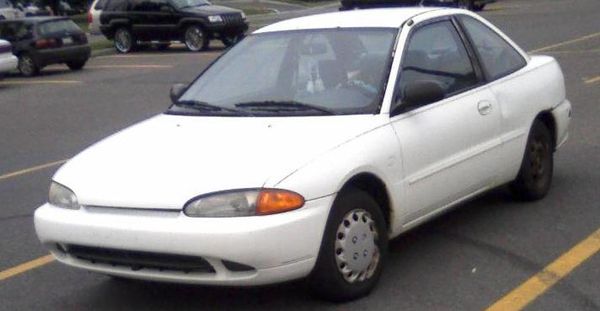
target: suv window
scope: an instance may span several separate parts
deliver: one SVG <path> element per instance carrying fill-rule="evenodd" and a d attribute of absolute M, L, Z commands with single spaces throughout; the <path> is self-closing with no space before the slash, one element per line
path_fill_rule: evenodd
<path fill-rule="evenodd" d="M 514 72 L 520 69 L 526 65 L 525 59 L 507 42 L 496 33 L 485 25 L 471 17 L 465 16 L 461 16 L 461 20 L 467 33 L 469 36 L 478 54 L 483 67 L 489 79 L 494 80 Z"/>
<path fill-rule="evenodd" d="M 109 11 L 127 11 L 128 5 L 128 1 L 126 0 L 107 0 L 107 1 L 104 6 L 104 10 Z"/>
<path fill-rule="evenodd" d="M 448 96 L 470 88 L 479 83 L 471 62 L 464 45 L 452 23 L 448 21 L 440 21 L 417 28 L 411 35 L 405 50 L 396 88 L 398 92 L 399 98 L 403 98 L 403 89 L 411 82 L 422 80 L 438 82 Z"/>
<path fill-rule="evenodd" d="M 152 12 L 156 12 L 160 11 L 162 7 L 169 6 L 168 2 L 165 0 L 133 0 L 131 4 L 131 9 L 129 10 L 135 11 Z"/>

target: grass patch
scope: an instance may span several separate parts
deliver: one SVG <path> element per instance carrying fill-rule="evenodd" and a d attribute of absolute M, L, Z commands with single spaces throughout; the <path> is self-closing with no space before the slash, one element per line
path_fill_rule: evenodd
<path fill-rule="evenodd" d="M 92 50 L 98 50 L 110 48 L 113 48 L 113 42 L 109 40 L 105 39 L 104 39 L 92 42 L 89 43 L 89 44 Z"/>
<path fill-rule="evenodd" d="M 331 0 L 319 0 L 313 1 L 293 0 L 275 0 L 275 1 L 300 5 L 307 7 L 316 7 L 334 3 L 339 3 L 339 1 Z"/>

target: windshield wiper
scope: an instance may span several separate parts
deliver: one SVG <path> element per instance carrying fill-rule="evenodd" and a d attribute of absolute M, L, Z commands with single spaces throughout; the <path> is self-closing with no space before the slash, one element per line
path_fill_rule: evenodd
<path fill-rule="evenodd" d="M 247 102 L 239 103 L 234 106 L 244 108 L 249 108 L 255 110 L 260 110 L 270 112 L 292 112 L 305 111 L 310 110 L 317 111 L 325 115 L 333 115 L 337 114 L 334 111 L 315 105 L 294 101 L 276 101 L 269 100 L 265 101 L 261 101 Z"/>
<path fill-rule="evenodd" d="M 211 112 L 219 112 L 223 111 L 231 113 L 238 115 L 245 115 L 252 116 L 253 114 L 247 111 L 239 109 L 222 107 L 217 105 L 210 104 L 202 101 L 192 100 L 183 100 L 178 102 L 174 105 L 181 107 L 191 108 L 197 110 Z"/>

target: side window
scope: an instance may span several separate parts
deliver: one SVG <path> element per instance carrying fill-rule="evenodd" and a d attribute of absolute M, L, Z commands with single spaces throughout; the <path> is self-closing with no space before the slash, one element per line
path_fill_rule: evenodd
<path fill-rule="evenodd" d="M 441 86 L 446 96 L 451 95 L 470 88 L 478 84 L 478 79 L 474 71 L 473 66 L 462 41 L 453 25 L 450 21 L 440 21 L 417 28 L 410 36 L 404 54 L 396 87 L 400 100 L 404 95 L 404 90 L 408 84 L 420 81 L 433 82 Z"/>
<path fill-rule="evenodd" d="M 109 11 L 127 11 L 128 3 L 126 0 L 108 0 L 104 7 L 104 10 Z"/>
<path fill-rule="evenodd" d="M 464 26 L 465 30 L 469 36 L 478 54 L 483 67 L 488 77 L 492 80 L 505 76 L 518 70 L 525 66 L 526 62 L 522 56 L 508 43 L 492 30 L 482 23 L 471 17 L 465 16 L 461 16 L 461 20 Z"/>

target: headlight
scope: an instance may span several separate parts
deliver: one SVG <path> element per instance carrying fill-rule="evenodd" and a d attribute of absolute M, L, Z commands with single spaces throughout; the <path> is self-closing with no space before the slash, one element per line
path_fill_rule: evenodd
<path fill-rule="evenodd" d="M 209 22 L 214 23 L 223 22 L 223 21 L 222 17 L 218 15 L 213 15 L 215 16 L 209 16 L 208 18 Z"/>
<path fill-rule="evenodd" d="M 70 209 L 76 210 L 80 208 L 77 198 L 74 192 L 62 185 L 53 181 L 50 186 L 49 193 L 49 203 L 55 206 Z"/>
<path fill-rule="evenodd" d="M 194 217 L 234 217 L 249 216 L 266 215 L 285 212 L 302 207 L 305 201 L 302 196 L 292 191 L 275 189 L 253 189 L 249 190 L 240 190 L 215 193 L 202 196 L 193 199 L 185 205 L 184 212 L 187 216 Z"/>

